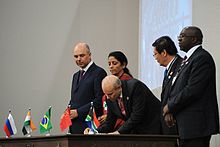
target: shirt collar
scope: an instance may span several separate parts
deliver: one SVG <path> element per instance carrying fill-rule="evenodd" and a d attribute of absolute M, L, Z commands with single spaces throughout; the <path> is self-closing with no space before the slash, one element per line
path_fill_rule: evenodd
<path fill-rule="evenodd" d="M 176 60 L 178 55 L 176 55 L 169 63 L 166 67 L 167 71 L 169 72 L 169 71 L 173 64 Z"/>
<path fill-rule="evenodd" d="M 93 63 L 93 61 L 89 61 L 91 62 L 83 69 L 80 70 L 84 70 L 84 75 L 85 73 Z"/>
<path fill-rule="evenodd" d="M 197 49 L 202 45 L 200 44 L 201 45 L 197 45 L 193 47 L 186 53 L 187 59 L 187 61 L 190 57 L 195 51 Z"/>
<path fill-rule="evenodd" d="M 173 58 L 168 64 L 166 67 L 167 71 L 171 65 L 171 63 L 175 60 L 176 56 L 174 57 Z"/>

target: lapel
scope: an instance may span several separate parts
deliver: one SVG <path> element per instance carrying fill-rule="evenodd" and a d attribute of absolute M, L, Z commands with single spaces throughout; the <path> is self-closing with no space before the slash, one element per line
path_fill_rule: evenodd
<path fill-rule="evenodd" d="M 78 82 L 80 74 L 80 71 L 77 72 L 75 77 L 74 80 L 74 88 L 75 86 L 74 91 L 74 92 L 77 91 L 77 90 L 80 86 L 83 82 L 84 83 L 85 80 L 90 77 L 90 76 L 96 65 L 95 64 L 94 62 L 88 69 L 83 76 L 79 82 Z"/>
<path fill-rule="evenodd" d="M 180 66 L 180 67 L 175 75 L 172 80 L 171 86 L 173 86 L 181 73 L 183 70 L 183 69 L 187 67 L 187 66 L 190 62 L 190 57 L 184 64 Z"/>
<path fill-rule="evenodd" d="M 130 107 L 129 106 L 130 102 L 129 91 L 127 90 L 129 90 L 127 86 L 127 81 L 122 81 L 122 93 L 123 101 L 125 109 L 126 114 L 126 118 L 128 118 L 130 114 Z"/>
<path fill-rule="evenodd" d="M 198 53 L 201 51 L 202 51 L 202 47 L 200 45 L 200 47 L 196 49 L 193 53 L 183 65 L 181 66 L 180 67 L 172 80 L 172 82 L 171 86 L 173 87 L 173 86 L 181 73 L 185 68 L 189 67 L 189 66 L 191 63 L 193 59 L 196 55 Z"/>
<path fill-rule="evenodd" d="M 72 88 L 74 92 L 75 92 L 78 87 L 78 81 L 80 74 L 79 70 L 73 77 L 73 81 Z"/>
<path fill-rule="evenodd" d="M 113 102 L 108 99 L 106 102 L 107 102 L 109 108 L 111 108 L 111 109 L 114 113 L 115 114 L 121 118 L 125 117 L 122 115 L 122 114 L 118 104 L 117 100 Z"/>
<path fill-rule="evenodd" d="M 167 76 L 164 78 L 162 86 L 162 92 L 165 90 L 168 85 L 171 85 L 169 84 L 175 75 L 182 61 L 182 58 L 178 55 L 177 54 L 176 58 L 171 66 L 169 71 L 168 72 Z"/>
<path fill-rule="evenodd" d="M 175 70 L 174 72 L 175 68 L 174 66 L 176 65 L 172 66 L 172 67 L 165 78 L 164 77 L 163 84 L 162 88 L 164 89 L 172 78 L 174 74 Z"/>
<path fill-rule="evenodd" d="M 128 95 L 128 92 L 126 87 L 128 86 L 125 84 L 127 81 L 121 81 L 122 83 L 122 96 L 125 110 L 126 114 L 126 116 L 122 115 L 121 111 L 119 107 L 118 102 L 117 100 L 113 102 L 109 100 L 107 100 L 109 105 L 109 107 L 113 108 L 111 110 L 118 116 L 123 119 L 127 119 L 129 116 L 130 115 L 129 110 L 129 103 L 130 99 Z"/>

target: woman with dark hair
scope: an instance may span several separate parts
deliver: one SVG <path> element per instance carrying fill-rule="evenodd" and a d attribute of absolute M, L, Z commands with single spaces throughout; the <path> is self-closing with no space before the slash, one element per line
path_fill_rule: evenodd
<path fill-rule="evenodd" d="M 128 63 L 127 57 L 120 51 L 113 51 L 115 52 L 111 52 L 108 56 L 108 61 L 109 69 L 111 73 L 112 74 L 118 77 L 120 78 L 118 79 L 124 80 L 128 80 L 132 78 L 133 78 L 129 71 L 130 70 L 126 67 Z"/>
<path fill-rule="evenodd" d="M 111 74 L 116 76 L 119 77 L 120 80 L 129 80 L 133 78 L 133 77 L 129 71 L 129 69 L 127 67 L 128 61 L 126 56 L 120 51 L 116 51 L 109 53 L 108 58 L 109 72 L 110 70 Z M 102 98 L 103 110 L 103 114 L 99 119 L 99 120 L 101 124 L 105 121 L 107 116 L 107 111 L 106 96 L 105 94 Z M 115 125 L 115 130 L 116 130 L 125 122 L 121 119 L 118 119 Z"/>

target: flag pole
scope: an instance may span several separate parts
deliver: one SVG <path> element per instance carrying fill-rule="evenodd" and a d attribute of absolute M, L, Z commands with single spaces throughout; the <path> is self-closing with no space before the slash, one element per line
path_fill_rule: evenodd
<path fill-rule="evenodd" d="M 16 134 L 17 132 L 16 126 L 15 125 L 14 120 L 11 114 L 11 109 L 9 109 L 9 113 L 5 123 L 4 126 L 4 130 L 6 134 L 6 138 L 10 138 L 11 136 Z"/>
<path fill-rule="evenodd" d="M 31 137 L 31 133 L 32 131 L 31 131 L 31 128 L 29 128 L 30 129 L 29 133 L 27 134 L 27 137 Z M 31 108 L 29 107 L 28 111 L 30 111 L 31 114 Z M 30 121 L 31 121 L 31 118 L 30 118 Z M 31 116 L 30 116 L 31 117 Z"/>
<path fill-rule="evenodd" d="M 68 135 L 71 134 L 70 131 L 70 129 L 69 129 L 66 134 Z M 71 105 L 69 104 L 67 109 L 70 109 Z"/>
<path fill-rule="evenodd" d="M 9 109 L 9 114 L 11 114 L 11 109 Z M 5 137 L 8 138 L 10 137 L 6 135 Z M 8 120 L 8 117 L 7 118 Z"/>
<path fill-rule="evenodd" d="M 50 129 L 49 129 L 47 134 L 44 136 L 51 136 L 51 132 Z M 53 108 L 51 107 L 53 106 L 49 106 L 49 109 Z M 50 116 L 51 117 L 51 114 L 49 114 Z M 51 122 L 51 118 L 50 119 Z M 50 113 L 51 113 L 51 112 L 50 111 Z"/>
<path fill-rule="evenodd" d="M 44 136 L 50 136 L 51 134 L 50 135 L 50 130 L 48 130 L 48 133 Z"/>

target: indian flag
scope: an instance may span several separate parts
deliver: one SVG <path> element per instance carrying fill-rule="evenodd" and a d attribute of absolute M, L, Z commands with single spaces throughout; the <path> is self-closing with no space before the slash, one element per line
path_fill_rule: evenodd
<path fill-rule="evenodd" d="M 31 121 L 31 109 L 29 109 L 29 110 L 24 121 L 24 122 L 23 126 L 22 131 L 24 135 L 29 134 L 29 136 L 31 132 L 35 130 L 36 130 L 35 124 L 34 126 L 32 119 Z"/>

